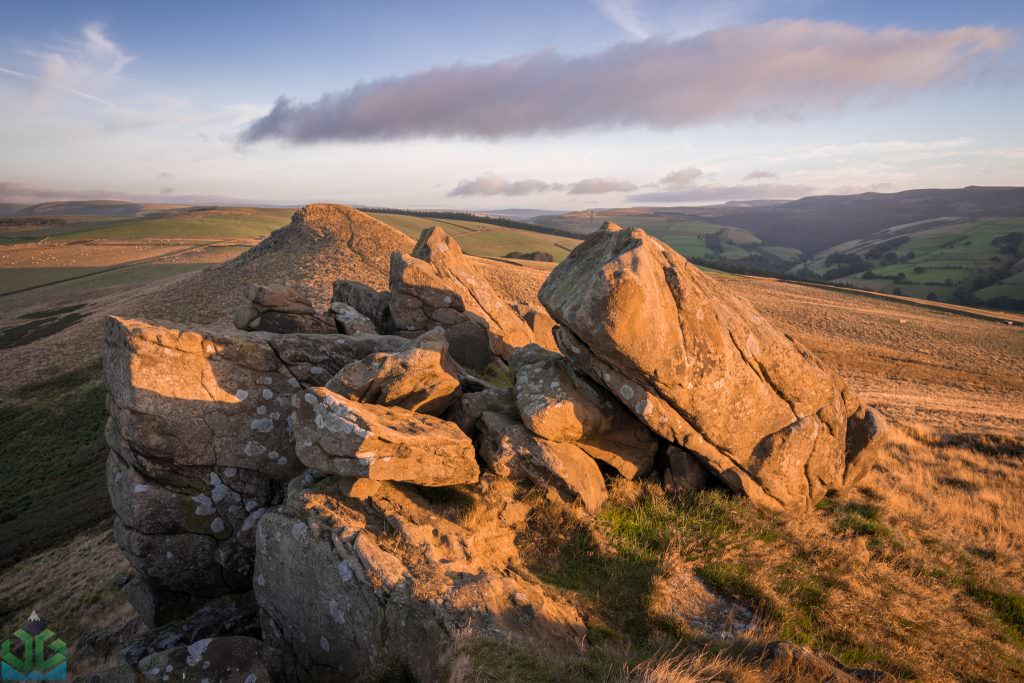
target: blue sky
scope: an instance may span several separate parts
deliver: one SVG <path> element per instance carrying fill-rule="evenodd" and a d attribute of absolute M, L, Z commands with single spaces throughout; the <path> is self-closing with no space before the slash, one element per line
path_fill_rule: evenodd
<path fill-rule="evenodd" d="M 512 206 L 563 209 L 650 203 L 673 204 L 976 184 L 1024 185 L 1024 68 L 1020 38 L 1024 2 L 834 2 L 823 0 L 728 0 L 716 3 L 603 0 L 569 2 L 359 3 L 133 3 L 87 1 L 70 3 L 5 3 L 0 16 L 0 202 L 112 196 L 160 201 L 236 201 L 283 204 L 328 200 L 377 205 L 480 209 Z"/>

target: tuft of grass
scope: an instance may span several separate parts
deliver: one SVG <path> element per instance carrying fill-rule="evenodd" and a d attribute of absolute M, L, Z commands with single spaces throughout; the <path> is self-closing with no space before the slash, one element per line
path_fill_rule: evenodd
<path fill-rule="evenodd" d="M 880 518 L 881 510 L 877 505 L 854 502 L 838 502 L 827 497 L 818 504 L 817 508 L 831 514 L 833 518 L 833 526 L 839 532 L 850 532 L 855 535 L 867 537 L 869 548 L 878 550 L 899 545 L 892 529 Z"/>

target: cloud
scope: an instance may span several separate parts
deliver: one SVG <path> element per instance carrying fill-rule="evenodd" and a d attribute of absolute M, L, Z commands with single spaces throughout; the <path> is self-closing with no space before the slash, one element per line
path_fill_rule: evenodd
<path fill-rule="evenodd" d="M 276 138 L 297 144 L 330 141 L 394 140 L 416 137 L 468 137 L 498 139 L 510 136 L 623 126 L 642 126 L 663 130 L 739 117 L 763 119 L 793 118 L 839 109 L 850 104 L 887 102 L 952 78 L 969 75 L 982 56 L 1006 45 L 1010 34 L 993 28 L 968 26 L 944 31 L 919 31 L 890 28 L 871 30 L 846 24 L 804 20 L 729 27 L 678 40 L 652 40 L 623 44 L 588 56 L 566 57 L 549 51 L 482 65 L 458 64 L 403 76 L 361 83 L 345 91 L 328 93 L 313 103 L 298 103 L 281 96 L 266 115 L 254 121 L 240 134 L 244 143 Z"/>
<path fill-rule="evenodd" d="M 520 196 L 548 191 L 556 187 L 549 183 L 534 179 L 511 181 L 499 175 L 488 173 L 471 180 L 465 179 L 459 182 L 457 186 L 449 192 L 447 196 L 493 196 L 497 195 L 510 196 Z"/>
<path fill-rule="evenodd" d="M 645 39 L 650 36 L 650 32 L 640 19 L 638 12 L 639 0 L 597 0 L 596 4 L 602 13 L 610 20 L 634 38 Z"/>
<path fill-rule="evenodd" d="M 762 183 L 750 185 L 721 185 L 717 184 L 697 185 L 685 189 L 661 191 L 631 195 L 627 198 L 632 202 L 662 204 L 701 202 L 717 202 L 743 200 L 782 199 L 793 199 L 814 194 L 817 188 L 807 185 L 799 185 Z"/>
<path fill-rule="evenodd" d="M 700 177 L 705 174 L 702 170 L 694 167 L 690 167 L 671 172 L 663 177 L 657 184 L 665 188 L 683 188 L 691 185 Z"/>
<path fill-rule="evenodd" d="M 166 186 L 161 188 L 160 189 L 160 193 L 164 195 L 169 195 L 174 193 L 175 192 L 175 188 L 170 186 Z"/>
<path fill-rule="evenodd" d="M 595 177 L 581 180 L 571 184 L 568 190 L 568 194 L 573 195 L 603 194 L 615 192 L 630 192 L 636 190 L 637 186 L 633 183 L 625 180 L 605 177 Z"/>
<path fill-rule="evenodd" d="M 743 181 L 754 180 L 775 179 L 779 178 L 778 174 L 772 171 L 762 170 L 753 170 L 743 177 Z"/>

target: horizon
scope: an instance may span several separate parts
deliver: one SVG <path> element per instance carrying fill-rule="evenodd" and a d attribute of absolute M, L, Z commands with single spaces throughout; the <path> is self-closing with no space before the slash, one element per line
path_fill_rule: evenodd
<path fill-rule="evenodd" d="M 52 20 L 31 6 L 13 8 L 0 37 L 1 130 L 0 201 L 22 203 L 110 198 L 161 203 L 292 206 L 319 200 L 362 205 L 493 212 L 498 207 L 575 211 L 621 206 L 689 206 L 928 188 L 1023 185 L 1024 134 L 1015 117 L 1024 101 L 1019 74 L 1024 55 L 1019 38 L 1024 9 L 1013 3 L 861 4 L 854 8 L 830 1 L 771 3 L 735 0 L 706 11 L 692 3 L 598 0 L 520 11 L 455 3 L 433 8 L 338 9 L 324 2 L 251 13 L 229 3 L 210 10 L 191 3 L 170 10 L 113 2 L 68 7 Z"/>

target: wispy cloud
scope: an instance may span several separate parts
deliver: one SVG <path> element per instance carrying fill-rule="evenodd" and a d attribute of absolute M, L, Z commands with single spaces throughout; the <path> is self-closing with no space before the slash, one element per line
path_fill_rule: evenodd
<path fill-rule="evenodd" d="M 582 195 L 605 194 L 616 192 L 630 192 L 637 189 L 637 185 L 629 181 L 620 179 L 605 177 L 595 177 L 581 180 L 571 184 L 568 190 L 568 194 L 573 195 Z"/>
<path fill-rule="evenodd" d="M 647 39 L 651 34 L 640 17 L 638 11 L 641 0 L 597 0 L 596 4 L 602 13 L 610 20 L 631 36 L 638 39 Z"/>
<path fill-rule="evenodd" d="M 55 45 L 42 47 L 26 51 L 26 55 L 34 64 L 33 72 L 0 67 L 0 73 L 33 83 L 31 95 L 37 99 L 63 94 L 70 94 L 108 108 L 115 108 L 115 104 L 95 93 L 107 87 L 134 58 L 108 37 L 100 23 L 85 24 L 78 36 Z"/>
<path fill-rule="evenodd" d="M 754 180 L 775 179 L 779 178 L 778 174 L 772 171 L 764 170 L 753 170 L 745 175 L 743 178 L 744 181 Z"/>
<path fill-rule="evenodd" d="M 809 21 L 778 21 L 758 25 L 730 27 L 679 40 L 653 40 L 621 45 L 585 57 L 563 57 L 550 51 L 479 66 L 461 64 L 358 85 L 346 91 L 325 94 L 319 101 L 302 104 L 280 97 L 269 113 L 248 125 L 240 138 L 247 143 L 274 138 L 299 143 L 461 136 L 496 139 L 510 136 L 623 126 L 643 126 L 663 130 L 739 117 L 761 119 L 801 117 L 841 108 L 853 102 L 890 101 L 970 71 L 983 54 L 1002 48 L 1008 40 L 1008 33 L 992 28 L 967 26 L 945 31 L 871 30 L 846 24 Z"/>

